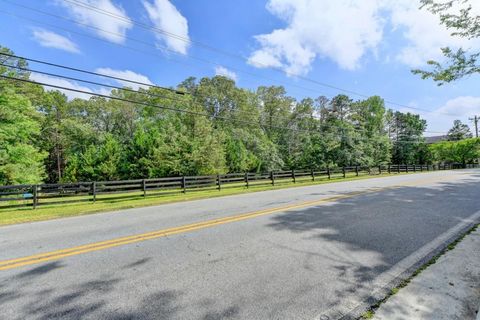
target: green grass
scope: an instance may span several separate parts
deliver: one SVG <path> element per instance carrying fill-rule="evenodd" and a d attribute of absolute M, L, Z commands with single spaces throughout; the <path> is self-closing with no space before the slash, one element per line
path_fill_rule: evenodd
<path fill-rule="evenodd" d="M 374 315 L 374 311 L 373 313 L 370 309 L 369 311 L 365 312 L 362 316 L 363 319 L 372 319 Z"/>
<path fill-rule="evenodd" d="M 90 201 L 86 202 L 68 203 L 44 205 L 39 205 L 36 210 L 31 207 L 9 208 L 0 208 L 0 225 L 5 225 L 37 221 L 95 213 L 125 209 L 151 206 L 169 203 L 209 198 L 270 190 L 276 190 L 295 187 L 323 184 L 337 182 L 367 179 L 379 177 L 380 175 L 361 175 L 357 178 L 354 173 L 348 173 L 346 178 L 342 178 L 341 174 L 332 175 L 332 179 L 330 180 L 324 178 L 313 181 L 308 177 L 302 178 L 298 178 L 295 184 L 289 180 L 277 180 L 275 186 L 268 184 L 251 184 L 249 188 L 242 186 L 237 186 L 231 187 L 223 186 L 222 190 L 209 190 L 193 191 L 187 190 L 187 193 L 163 194 L 144 197 L 138 192 L 126 194 L 104 195 L 97 196 L 97 201 L 94 203 Z M 75 200 L 74 197 L 67 197 L 62 200 Z M 89 199 L 88 197 L 77 197 L 76 200 Z M 118 199 L 119 196 L 128 196 L 128 198 Z M 381 176 L 390 176 L 387 174 L 382 174 Z"/>

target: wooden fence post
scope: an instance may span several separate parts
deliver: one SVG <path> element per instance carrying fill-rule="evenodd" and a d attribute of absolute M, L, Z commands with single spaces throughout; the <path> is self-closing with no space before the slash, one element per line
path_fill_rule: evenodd
<path fill-rule="evenodd" d="M 183 189 L 182 191 L 185 195 L 186 191 L 186 180 L 185 176 L 182 176 L 182 189 Z"/>
<path fill-rule="evenodd" d="M 388 174 L 391 174 L 391 166 L 389 163 L 387 169 L 388 170 Z"/>
<path fill-rule="evenodd" d="M 220 174 L 217 174 L 217 178 L 218 188 L 219 192 L 221 189 L 221 179 Z"/>
<path fill-rule="evenodd" d="M 96 182 L 92 182 L 92 187 L 91 185 L 93 200 L 94 204 L 96 201 Z"/>
<path fill-rule="evenodd" d="M 33 188 L 33 209 L 36 209 L 38 202 L 38 185 L 34 185 Z"/>
<path fill-rule="evenodd" d="M 382 173 L 382 169 L 380 164 L 378 167 L 379 173 L 380 176 Z"/>
<path fill-rule="evenodd" d="M 145 179 L 142 179 L 142 184 L 143 196 L 145 199 L 146 195 L 146 184 Z"/>
<path fill-rule="evenodd" d="M 343 165 L 342 170 L 343 178 L 346 178 L 346 171 L 344 166 Z"/>
<path fill-rule="evenodd" d="M 328 178 L 330 181 L 331 178 L 330 169 L 327 165 L 327 172 Z"/>
<path fill-rule="evenodd" d="M 408 173 L 409 172 L 408 163 L 406 166 L 406 173 Z"/>
<path fill-rule="evenodd" d="M 246 172 L 245 175 L 245 179 L 246 187 L 249 188 L 249 181 L 248 172 Z"/>
<path fill-rule="evenodd" d="M 295 170 L 293 168 L 291 172 L 292 175 L 293 183 L 297 183 L 296 182 Z"/>
<path fill-rule="evenodd" d="M 312 168 L 311 171 L 312 181 L 316 181 L 315 180 L 314 170 Z"/>
<path fill-rule="evenodd" d="M 359 175 L 359 169 L 357 164 L 355 167 L 355 171 L 357 178 Z"/>
<path fill-rule="evenodd" d="M 412 171 L 416 172 L 416 164 L 414 164 L 413 168 L 414 166 L 414 170 Z"/>
<path fill-rule="evenodd" d="M 400 173 L 400 164 L 397 164 L 397 171 L 399 175 Z"/>
<path fill-rule="evenodd" d="M 270 178 L 272 182 L 272 186 L 276 185 L 275 184 L 274 172 L 272 170 L 270 173 Z"/>

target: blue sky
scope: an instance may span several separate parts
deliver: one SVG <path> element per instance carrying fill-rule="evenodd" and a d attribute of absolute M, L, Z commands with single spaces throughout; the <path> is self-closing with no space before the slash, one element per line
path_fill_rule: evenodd
<path fill-rule="evenodd" d="M 413 68 L 423 68 L 427 59 L 441 59 L 439 47 L 446 46 L 480 49 L 480 42 L 451 37 L 448 31 L 440 26 L 436 17 L 418 8 L 418 0 L 268 0 L 234 1 L 194 0 L 149 0 L 137 1 L 115 0 L 49 0 L 45 1 L 25 0 L 19 1 L 9 0 L 0 2 L 2 36 L 0 44 L 10 48 L 20 55 L 78 67 L 165 86 L 174 86 L 189 76 L 201 77 L 222 74 L 233 78 L 239 86 L 252 89 L 260 85 L 284 85 L 288 94 L 297 98 L 325 96 L 330 97 L 343 92 L 317 84 L 322 83 L 368 95 L 378 94 L 387 100 L 410 107 L 431 110 L 427 112 L 386 104 L 393 109 L 418 113 L 428 120 L 430 135 L 447 131 L 455 118 L 467 122 L 469 117 L 480 113 L 479 77 L 475 76 L 440 87 L 428 80 L 422 80 L 409 72 Z M 34 79 L 95 92 L 103 92 L 101 88 L 34 75 Z M 48 70 L 43 66 L 30 65 L 38 69 Z M 355 100 L 362 97 L 351 95 Z"/>

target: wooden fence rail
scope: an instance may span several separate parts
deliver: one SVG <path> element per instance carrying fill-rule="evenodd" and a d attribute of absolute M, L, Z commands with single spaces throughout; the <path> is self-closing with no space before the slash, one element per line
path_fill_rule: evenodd
<path fill-rule="evenodd" d="M 447 170 L 463 168 L 479 168 L 478 164 L 443 164 L 439 165 L 391 165 L 338 167 L 332 168 L 277 171 L 258 173 L 235 173 L 201 176 L 186 176 L 116 181 L 103 181 L 48 184 L 0 186 L 0 208 L 8 208 L 24 206 L 35 208 L 40 205 L 53 204 L 62 204 L 74 202 L 105 200 L 133 197 L 142 197 L 214 189 L 221 190 L 225 188 L 240 187 L 252 187 L 256 185 L 269 184 L 273 185 L 290 182 L 313 181 L 321 179 L 337 179 L 351 176 L 405 173 L 409 173 L 438 170 Z"/>

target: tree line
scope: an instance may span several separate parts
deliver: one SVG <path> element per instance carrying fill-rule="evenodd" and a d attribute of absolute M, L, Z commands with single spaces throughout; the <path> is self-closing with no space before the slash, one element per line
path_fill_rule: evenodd
<path fill-rule="evenodd" d="M 427 123 L 417 115 L 387 109 L 384 100 L 377 96 L 362 100 L 354 100 L 344 94 L 329 98 L 323 96 L 299 100 L 289 97 L 282 86 L 260 86 L 255 91 L 237 87 L 234 81 L 222 76 L 198 79 L 188 78 L 174 89 L 185 94 L 157 87 L 141 88 L 137 90 L 112 90 L 109 98 L 93 96 L 87 99 L 77 98 L 69 101 L 60 91 L 47 91 L 40 85 L 5 79 L 0 79 L 0 184 L 14 184 L 48 182 L 65 182 L 145 178 L 182 175 L 201 175 L 234 172 L 257 172 L 284 169 L 313 168 L 331 166 L 430 163 L 443 157 L 441 152 L 428 147 L 423 136 Z M 0 74 L 21 79 L 29 79 L 30 73 L 14 67 L 26 68 L 28 64 L 22 59 L 1 56 Z M 0 52 L 12 53 L 9 49 L 0 47 Z"/>

